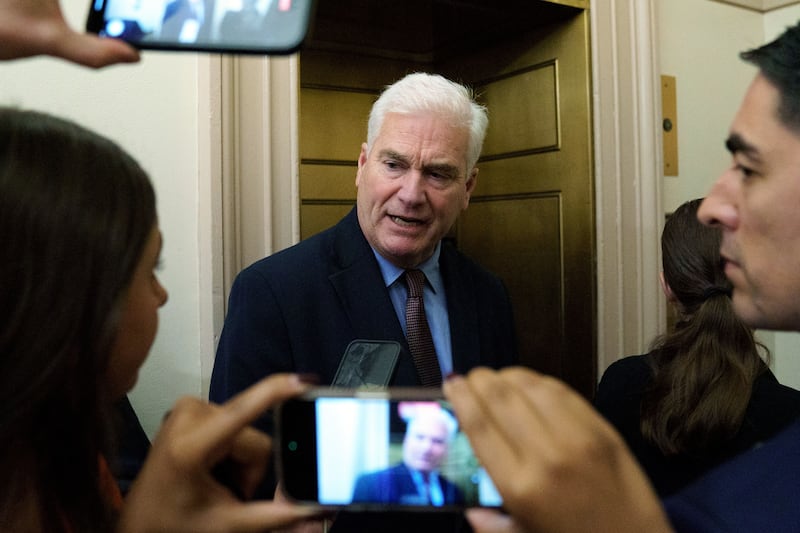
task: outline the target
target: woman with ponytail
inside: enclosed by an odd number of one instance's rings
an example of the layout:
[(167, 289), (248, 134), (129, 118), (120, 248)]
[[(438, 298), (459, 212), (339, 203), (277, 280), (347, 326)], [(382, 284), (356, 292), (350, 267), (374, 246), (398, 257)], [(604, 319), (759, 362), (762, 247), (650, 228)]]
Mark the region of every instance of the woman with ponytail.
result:
[(719, 256), (720, 234), (718, 230), (701, 224), (696, 217), (701, 198), (682, 204), (667, 220), (661, 237), (663, 269), (661, 276), (662, 287), (677, 316), (676, 323), (670, 332), (655, 339), (648, 354), (623, 358), (610, 366), (601, 379), (595, 399), (595, 406), (621, 433), (662, 498), (673, 493), (717, 465), (771, 437), (800, 414), (800, 392), (780, 384), (767, 366), (768, 350), (755, 340), (753, 333), (734, 313), (731, 303), (731, 286), (724, 273)]

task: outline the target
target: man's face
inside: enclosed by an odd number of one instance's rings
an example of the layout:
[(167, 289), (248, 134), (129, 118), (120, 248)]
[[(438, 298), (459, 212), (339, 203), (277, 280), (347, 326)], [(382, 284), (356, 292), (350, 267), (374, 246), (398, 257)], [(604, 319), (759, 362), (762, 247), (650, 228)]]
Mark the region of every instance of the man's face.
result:
[(371, 149), (367, 152), (366, 144), (362, 145), (356, 178), (357, 194), (357, 209), (359, 224), (369, 243), (386, 259), (400, 268), (413, 268), (431, 257), (437, 244), (447, 233), (461, 212), (466, 209), (477, 178), (477, 169), (473, 169), (467, 177), (466, 158), (469, 131), (465, 128), (455, 128), (442, 118), (428, 115), (407, 115), (388, 113)]
[(448, 444), (448, 434), (446, 425), (436, 417), (420, 416), (410, 423), (403, 441), (403, 460), (406, 466), (412, 469), (427, 473), (438, 469), (447, 454)]
[(733, 164), (719, 177), (701, 206), (698, 215), (702, 222), (722, 229), (721, 253), (726, 274), (734, 286), (733, 303), (736, 312), (750, 327), (769, 329), (800, 329), (800, 136), (785, 127), (778, 118), (779, 91), (760, 74), (751, 84), (731, 127), (727, 145), (732, 154)]

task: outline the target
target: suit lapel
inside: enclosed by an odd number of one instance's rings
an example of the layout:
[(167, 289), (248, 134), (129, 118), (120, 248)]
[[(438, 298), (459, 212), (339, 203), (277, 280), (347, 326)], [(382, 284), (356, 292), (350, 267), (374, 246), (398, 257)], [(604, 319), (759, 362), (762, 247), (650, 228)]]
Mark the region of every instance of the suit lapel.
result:
[(472, 276), (463, 266), (463, 262), (459, 260), (458, 253), (450, 243), (443, 241), (439, 261), (446, 292), (451, 338), (453, 365), (454, 372), (462, 373), (479, 364), (479, 355), (475, 350), (480, 344), (479, 332), (478, 305), (474, 291), (470, 289), (474, 286), (474, 280)]
[(376, 259), (358, 224), (355, 207), (335, 228), (331, 252), (335, 268), (328, 277), (350, 322), (356, 339), (373, 340), (395, 340), (404, 348), (392, 384), (408, 385), (417, 384), (418, 380), (408, 348), (407, 342), (389, 297)]

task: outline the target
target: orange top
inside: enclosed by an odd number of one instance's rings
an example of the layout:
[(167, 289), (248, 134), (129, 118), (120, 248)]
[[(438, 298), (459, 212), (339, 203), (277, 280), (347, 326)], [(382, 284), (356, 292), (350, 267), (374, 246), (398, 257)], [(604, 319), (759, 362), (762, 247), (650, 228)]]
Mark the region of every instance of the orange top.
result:
[(99, 481), (102, 495), (104, 494), (109, 504), (117, 511), (121, 510), (123, 502), (122, 495), (118, 485), (112, 473), (105, 457), (101, 455), (98, 460), (99, 472)]

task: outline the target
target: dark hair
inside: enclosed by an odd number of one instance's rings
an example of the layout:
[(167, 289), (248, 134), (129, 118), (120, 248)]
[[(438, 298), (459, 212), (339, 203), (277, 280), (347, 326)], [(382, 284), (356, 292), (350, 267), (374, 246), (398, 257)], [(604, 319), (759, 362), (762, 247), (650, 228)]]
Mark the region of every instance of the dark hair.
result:
[(760, 69), (760, 73), (780, 91), (780, 102), (778, 112), (778, 117), (782, 123), (794, 132), (800, 133), (800, 23), (789, 28), (779, 37), (773, 41), (758, 48), (742, 52), (739, 56), (744, 60), (755, 65)]
[(147, 176), (137, 163), (113, 142), (68, 121), (37, 112), (0, 108), (0, 339), (0, 480), (0, 524), (38, 521), (41, 531), (62, 531), (67, 524), (74, 531), (109, 530), (113, 515), (98, 485), (98, 460), (110, 441), (109, 417), (111, 402), (104, 378), (120, 312), (120, 305), (156, 219), (154, 190)]
[(752, 386), (757, 376), (767, 368), (759, 353), (759, 348), (765, 349), (755, 341), (752, 330), (734, 313), (730, 297), (731, 286), (722, 269), (719, 252), (721, 236), (719, 229), (703, 225), (696, 217), (702, 199), (695, 199), (680, 206), (667, 220), (661, 237), (664, 277), (679, 305), (679, 317), (673, 330), (653, 341), (650, 360), (653, 371), (653, 379), (642, 401), (641, 429), (645, 438), (667, 455), (683, 453), (701, 457), (735, 435), (740, 428), (750, 397)]

